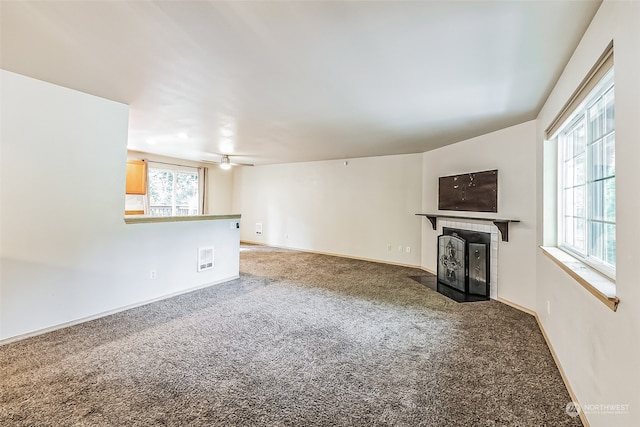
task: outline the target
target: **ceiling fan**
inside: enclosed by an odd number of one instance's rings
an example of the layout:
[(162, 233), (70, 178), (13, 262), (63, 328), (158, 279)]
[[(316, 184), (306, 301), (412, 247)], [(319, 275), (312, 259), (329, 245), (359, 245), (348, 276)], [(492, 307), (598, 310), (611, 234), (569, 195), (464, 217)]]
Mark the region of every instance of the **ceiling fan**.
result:
[(222, 155), (221, 154), (221, 158), (218, 162), (206, 160), (202, 160), (203, 163), (206, 163), (219, 164), (221, 168), (225, 170), (229, 170), (232, 166), (254, 166), (253, 164), (232, 162), (230, 160), (230, 156), (226, 154)]

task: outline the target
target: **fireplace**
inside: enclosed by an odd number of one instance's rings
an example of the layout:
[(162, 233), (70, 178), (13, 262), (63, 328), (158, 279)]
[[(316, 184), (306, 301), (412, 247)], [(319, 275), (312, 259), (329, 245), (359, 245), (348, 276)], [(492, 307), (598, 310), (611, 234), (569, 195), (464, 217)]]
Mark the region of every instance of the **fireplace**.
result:
[(492, 238), (490, 233), (446, 227), (443, 227), (442, 235), (438, 237), (437, 290), (441, 293), (460, 302), (488, 300), (490, 296), (491, 282), (491, 244)]

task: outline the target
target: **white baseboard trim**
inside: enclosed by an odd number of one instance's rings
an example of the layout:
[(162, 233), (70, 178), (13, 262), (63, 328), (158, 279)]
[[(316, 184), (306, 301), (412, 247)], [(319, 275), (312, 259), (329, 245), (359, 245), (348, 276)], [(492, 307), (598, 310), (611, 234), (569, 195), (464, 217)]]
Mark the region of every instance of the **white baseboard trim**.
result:
[(98, 313), (94, 315), (89, 316), (37, 330), (0, 340), (0, 346), (23, 340), (29, 338), (51, 332), (61, 329), (104, 317), (131, 309), (139, 307), (156, 302), (201, 289), (220, 284), (233, 280), (238, 279), (239, 275), (188, 288), (158, 297), (132, 304)]
[(516, 303), (514, 303), (499, 296), (496, 300), (507, 305), (525, 313), (529, 314), (535, 317), (537, 316), (537, 313), (533, 310), (527, 308)]
[(391, 261), (367, 258), (335, 253), (319, 251), (315, 250), (303, 249), (298, 248), (279, 245), (275, 245), (245, 240), (241, 240), (240, 243), (243, 244), (249, 244), (259, 246), (271, 247), (276, 248), (315, 254), (332, 256), (363, 261), (392, 265), (404, 267), (415, 268), (425, 270), (425, 269), (418, 265), (408, 264), (399, 263)]
[(423, 266), (420, 266), (419, 268), (424, 271), (429, 273), (435, 276), (437, 276), (437, 272), (434, 271), (430, 269)]

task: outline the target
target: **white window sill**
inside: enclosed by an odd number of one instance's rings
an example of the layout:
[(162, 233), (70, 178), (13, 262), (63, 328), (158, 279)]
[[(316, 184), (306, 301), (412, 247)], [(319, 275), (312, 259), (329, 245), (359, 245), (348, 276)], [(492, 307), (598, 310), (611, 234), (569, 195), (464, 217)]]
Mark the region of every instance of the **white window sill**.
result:
[(555, 247), (545, 247), (541, 246), (543, 253), (547, 256), (592, 294), (605, 304), (613, 311), (617, 310), (619, 299), (616, 295), (616, 288), (615, 281), (594, 270), (576, 258)]

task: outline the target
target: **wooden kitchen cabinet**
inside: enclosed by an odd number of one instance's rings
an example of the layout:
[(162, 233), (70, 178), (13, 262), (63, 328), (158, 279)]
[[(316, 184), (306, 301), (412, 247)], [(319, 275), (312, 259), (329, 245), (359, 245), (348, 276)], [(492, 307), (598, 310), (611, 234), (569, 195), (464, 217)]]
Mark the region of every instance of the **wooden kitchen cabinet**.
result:
[(146, 162), (139, 160), (128, 160), (126, 168), (126, 194), (142, 195), (146, 194), (147, 180), (147, 166)]

